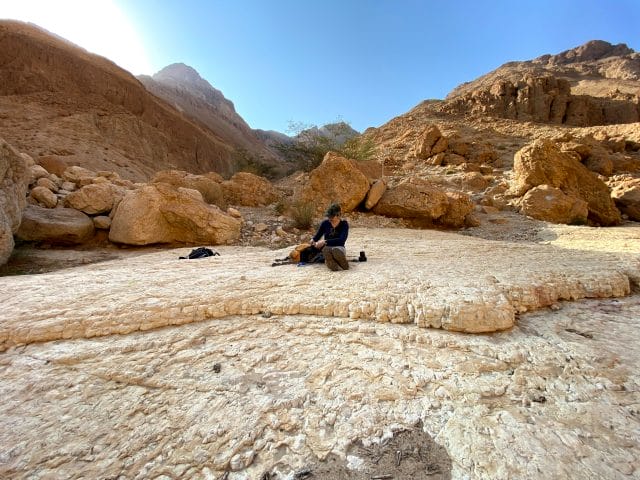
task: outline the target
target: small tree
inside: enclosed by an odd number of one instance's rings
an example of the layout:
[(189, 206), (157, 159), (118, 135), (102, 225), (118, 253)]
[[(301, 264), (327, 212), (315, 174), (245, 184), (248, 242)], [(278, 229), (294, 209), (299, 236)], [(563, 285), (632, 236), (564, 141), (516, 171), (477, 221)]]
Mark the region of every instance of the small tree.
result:
[(316, 168), (322, 161), (327, 152), (333, 151), (345, 157), (360, 160), (369, 160), (375, 155), (376, 147), (371, 139), (365, 139), (346, 122), (342, 121), (320, 127), (299, 122), (289, 122), (288, 132), (293, 133), (294, 141), (288, 144), (280, 144), (279, 149), (287, 159), (306, 171)]

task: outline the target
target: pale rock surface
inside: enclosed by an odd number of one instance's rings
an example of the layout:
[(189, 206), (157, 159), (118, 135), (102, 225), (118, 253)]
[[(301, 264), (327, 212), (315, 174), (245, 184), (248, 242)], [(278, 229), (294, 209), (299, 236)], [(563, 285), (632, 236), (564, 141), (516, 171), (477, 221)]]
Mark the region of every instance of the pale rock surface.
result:
[(205, 175), (196, 175), (184, 171), (172, 170), (158, 172), (151, 181), (153, 183), (167, 183), (176, 187), (183, 187), (198, 190), (202, 195), (204, 199), (207, 203), (216, 205), (221, 208), (225, 208), (225, 202), (222, 188), (220, 184), (222, 181), (222, 177), (216, 173)]
[(217, 206), (207, 204), (165, 183), (156, 183), (128, 192), (115, 210), (108, 239), (113, 242), (134, 245), (144, 245), (158, 243), (172, 243), (176, 242), (220, 244), (233, 242), (239, 238), (241, 222), (221, 211)]
[(92, 215), (109, 213), (122, 199), (126, 191), (123, 187), (119, 187), (110, 183), (106, 178), (104, 182), (89, 184), (67, 195), (65, 199), (65, 206), (79, 210), (87, 214)]
[(25, 159), (10, 145), (0, 138), (0, 265), (4, 264), (10, 256), (14, 246), (13, 234), (17, 231), (21, 221), (23, 211), (26, 206), (26, 195), (31, 178), (31, 172)]
[(381, 179), (377, 179), (371, 186), (367, 193), (364, 206), (367, 210), (371, 210), (378, 202), (385, 192), (387, 187), (386, 182)]
[(578, 197), (565, 194), (562, 190), (548, 185), (540, 185), (529, 190), (522, 198), (520, 203), (521, 213), (537, 219), (554, 223), (571, 224), (587, 224), (588, 208), (587, 202)]
[(534, 141), (517, 152), (514, 161), (514, 172), (517, 185), (516, 191), (517, 195), (523, 195), (532, 188), (541, 185), (547, 185), (558, 188), (568, 195), (580, 197), (587, 202), (589, 210), (589, 220), (603, 226), (617, 225), (621, 219), (620, 214), (611, 198), (609, 189), (605, 183), (580, 163), (578, 154), (571, 152), (563, 152), (556, 143), (547, 139)]
[(47, 208), (55, 208), (58, 202), (56, 194), (49, 189), (43, 186), (37, 186), (32, 189), (29, 196), (39, 204)]
[(251, 206), (264, 206), (278, 201), (283, 195), (276, 189), (268, 179), (246, 172), (238, 172), (232, 176), (230, 180), (222, 182), (222, 189), (226, 202), (234, 205)]
[(95, 234), (93, 221), (85, 214), (77, 210), (69, 208), (45, 208), (33, 205), (29, 205), (24, 211), (21, 224), (15, 236), (21, 240), (37, 242), (44, 242), (53, 244), (70, 245), (82, 244), (91, 238)]
[(319, 166), (310, 173), (309, 180), (298, 194), (297, 201), (301, 203), (310, 203), (320, 211), (324, 211), (330, 203), (336, 202), (340, 204), (343, 212), (349, 212), (356, 208), (365, 198), (370, 187), (368, 177), (360, 171), (355, 161), (342, 157), (334, 152), (328, 152)]
[[(366, 247), (370, 260), (338, 275), (321, 266), (291, 270), (292, 282), (267, 265), (274, 251), (220, 247), (221, 256), (191, 262), (177, 260), (174, 252), (163, 252), (39, 275), (0, 278), (3, 331), (21, 333), (26, 341), (29, 332), (50, 330), (51, 338), (105, 336), (38, 343), (7, 349), (0, 357), (0, 477), (127, 477), (220, 478), (233, 469), (228, 478), (260, 478), (267, 469), (284, 479), (329, 454), (343, 456), (351, 442), (380, 443), (394, 431), (422, 422), (424, 430), (451, 456), (453, 479), (634, 478), (640, 470), (637, 441), (640, 374), (640, 296), (557, 304), (551, 309), (522, 315), (510, 330), (481, 337), (347, 317), (342, 301), (357, 305), (363, 292), (352, 298), (351, 286), (384, 276), (369, 287), (401, 312), (406, 305), (400, 279), (409, 278), (409, 298), (420, 294), (416, 281), (433, 282), (427, 301), (445, 300), (455, 310), (473, 285), (491, 298), (494, 288), (524, 297), (565, 289), (597, 296), (629, 273), (639, 279), (637, 227), (598, 229), (564, 227), (548, 232), (553, 245), (523, 245), (478, 240), (445, 233), (417, 231), (354, 230), (350, 245)], [(280, 314), (271, 309), (259, 310), (252, 299), (276, 289), (280, 303), (298, 304), (297, 288), (315, 292), (316, 301), (333, 302), (334, 311)], [(199, 312), (215, 296), (235, 310), (247, 309), (241, 317), (228, 313), (207, 321)], [(114, 326), (126, 311), (134, 324), (99, 331), (107, 324)], [(334, 284), (338, 276), (345, 277), (338, 288), (318, 291), (317, 284)], [(594, 252), (608, 240), (610, 254)], [(151, 331), (135, 332), (164, 324), (172, 326)], [(230, 279), (237, 287), (228, 289), (222, 279)], [(178, 284), (186, 297), (174, 295)], [(486, 298), (477, 294), (478, 307)]]
[[(173, 251), (146, 255), (123, 262), (107, 262), (86, 268), (93, 281), (82, 281), (78, 271), (66, 274), (62, 272), (25, 279), (18, 277), (0, 281), (4, 293), (0, 341), (3, 348), (18, 344), (49, 340), (107, 335), (236, 315), (248, 315), (268, 311), (275, 315), (302, 314), (400, 323), (470, 332), (488, 332), (511, 328), (516, 320), (516, 314), (551, 305), (562, 299), (621, 296), (630, 293), (630, 277), (638, 281), (638, 259), (625, 263), (612, 255), (559, 249), (555, 247), (493, 242), (437, 231), (354, 229), (347, 246), (352, 251), (366, 250), (369, 261), (365, 264), (354, 264), (341, 281), (325, 267), (291, 268), (284, 276), (282, 268), (271, 268), (272, 259), (286, 256), (290, 248), (280, 251), (220, 249), (221, 255), (192, 262), (180, 262)], [(176, 295), (176, 285), (180, 285), (180, 295)]]

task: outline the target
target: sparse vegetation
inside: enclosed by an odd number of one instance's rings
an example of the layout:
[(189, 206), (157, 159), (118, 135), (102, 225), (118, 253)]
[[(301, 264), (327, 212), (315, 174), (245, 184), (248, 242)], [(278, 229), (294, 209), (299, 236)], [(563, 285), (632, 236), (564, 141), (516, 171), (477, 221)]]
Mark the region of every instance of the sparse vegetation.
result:
[(300, 122), (290, 122), (288, 130), (296, 140), (289, 144), (280, 144), (278, 148), (286, 159), (294, 164), (300, 169), (309, 171), (317, 167), (322, 161), (327, 152), (334, 151), (343, 156), (357, 160), (369, 160), (373, 158), (376, 152), (376, 147), (372, 139), (364, 140), (348, 123), (341, 121), (320, 128), (314, 125), (305, 124)]
[(274, 204), (274, 210), (277, 215), (283, 215), (287, 208), (287, 203), (283, 200), (280, 200)]
[(274, 178), (276, 173), (274, 166), (269, 164), (262, 158), (257, 158), (246, 150), (244, 149), (237, 149), (234, 153), (233, 157), (234, 163), (234, 173), (241, 172), (248, 172), (263, 177), (270, 178)]
[(313, 204), (308, 202), (296, 202), (292, 207), (292, 216), (294, 223), (295, 227), (302, 230), (306, 230), (310, 228), (313, 224), (314, 219), (315, 209)]

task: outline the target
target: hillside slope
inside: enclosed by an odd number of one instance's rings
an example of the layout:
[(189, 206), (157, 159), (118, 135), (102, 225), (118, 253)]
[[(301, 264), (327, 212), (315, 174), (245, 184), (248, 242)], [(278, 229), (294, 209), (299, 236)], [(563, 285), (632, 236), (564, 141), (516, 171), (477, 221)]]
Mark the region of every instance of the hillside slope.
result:
[(94, 170), (111, 170), (130, 180), (146, 180), (160, 169), (177, 168), (197, 173), (215, 171), (225, 175), (234, 172), (234, 156), (238, 147), (190, 120), (164, 101), (149, 93), (136, 78), (107, 59), (90, 53), (32, 24), (3, 20), (0, 24), (0, 131), (3, 138), (18, 149), (34, 157), (51, 156), (70, 165), (81, 165)]

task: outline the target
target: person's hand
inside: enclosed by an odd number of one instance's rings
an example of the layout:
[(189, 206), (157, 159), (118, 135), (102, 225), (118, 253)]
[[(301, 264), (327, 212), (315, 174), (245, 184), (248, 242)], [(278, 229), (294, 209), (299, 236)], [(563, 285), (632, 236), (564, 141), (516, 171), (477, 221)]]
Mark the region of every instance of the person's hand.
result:
[(314, 245), (316, 248), (321, 249), (325, 246), (326, 242), (324, 240), (320, 240), (320, 241), (314, 243)]

